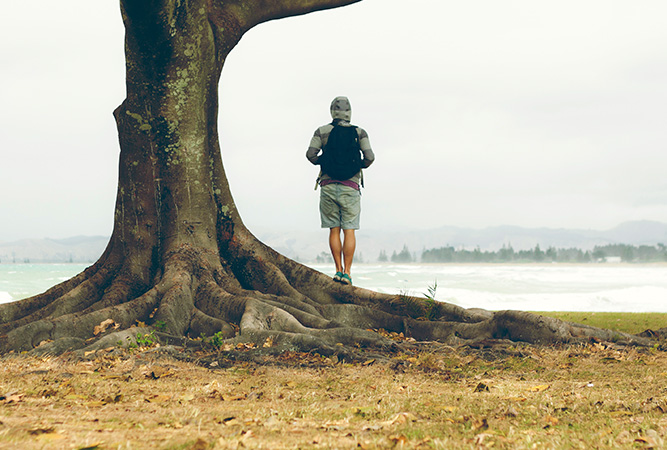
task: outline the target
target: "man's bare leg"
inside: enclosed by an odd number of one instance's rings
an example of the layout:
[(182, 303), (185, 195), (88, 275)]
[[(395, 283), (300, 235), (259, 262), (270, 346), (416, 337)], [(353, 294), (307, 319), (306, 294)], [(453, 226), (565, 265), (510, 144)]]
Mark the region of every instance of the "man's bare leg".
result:
[(329, 242), (330, 248), (334, 261), (337, 272), (343, 273), (344, 269), (343, 268), (342, 260), (343, 246), (340, 235), (341, 227), (334, 227), (330, 229)]
[(343, 269), (343, 273), (351, 275), (351, 267), (353, 260), (354, 254), (356, 247), (356, 237), (354, 229), (344, 229), (343, 232), (344, 238), (342, 250), (343, 256), (344, 265)]

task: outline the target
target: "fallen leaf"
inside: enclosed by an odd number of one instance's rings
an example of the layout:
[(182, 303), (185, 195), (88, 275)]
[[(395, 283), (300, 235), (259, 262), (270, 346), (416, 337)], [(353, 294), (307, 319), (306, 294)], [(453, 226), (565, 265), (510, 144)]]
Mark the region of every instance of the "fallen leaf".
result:
[(144, 398), (145, 402), (152, 403), (160, 403), (168, 401), (171, 399), (171, 396), (166, 395), (162, 394), (157, 394)]
[(92, 401), (84, 403), (84, 406), (89, 407), (99, 407), (103, 406), (107, 404), (107, 402), (103, 401)]
[(559, 419), (550, 415), (547, 415), (544, 419), (545, 422), (549, 425), (554, 426), (558, 424), (559, 423)]
[(97, 450), (102, 448), (100, 447), (104, 444), (102, 442), (98, 442), (98, 443), (87, 445), (82, 447), (78, 447), (77, 450)]
[(486, 418), (480, 418), (482, 419), (477, 419), (473, 421), (472, 425), (473, 429), (478, 431), (481, 430), (486, 430), (489, 428), (488, 421)]
[(8, 404), (21, 402), (24, 396), (24, 394), (13, 393), (9, 393), (4, 396), (4, 401)]
[(146, 377), (149, 378), (156, 379), (168, 377), (175, 375), (170, 369), (160, 366), (154, 366), (150, 370), (146, 372)]
[(46, 427), (44, 428), (37, 428), (29, 430), (28, 429), (28, 434), (33, 435), (37, 435), (50, 433), (54, 433), (55, 431), (55, 427)]
[(542, 392), (548, 389), (549, 389), (550, 385), (536, 385), (538, 386), (534, 386), (529, 389), (530, 392)]
[(401, 434), (402, 435), (395, 435), (389, 436), (389, 438), (388, 439), (394, 443), (394, 445), (402, 444), (406, 444), (408, 443), (408, 439), (405, 435)]
[(179, 399), (179, 401), (184, 401), (186, 402), (191, 401), (196, 397), (192, 394), (190, 393), (182, 395)]
[(107, 319), (103, 321), (99, 324), (100, 325), (94, 327), (94, 335), (96, 336), (104, 332), (111, 327), (115, 328), (113, 329), (117, 329), (121, 326), (112, 319)]
[(237, 344), (236, 345), (236, 349), (239, 350), (252, 349), (256, 347), (255, 343), (239, 343)]
[(103, 400), (104, 402), (109, 403), (117, 403), (121, 401), (123, 396), (119, 393), (112, 396), (111, 395), (107, 395)]
[(590, 350), (593, 352), (600, 352), (606, 350), (606, 346), (600, 343), (595, 343), (590, 346)]
[(125, 377), (127, 375), (112, 374), (108, 374), (103, 376), (103, 379), (109, 380), (114, 379), (121, 379)]
[(239, 420), (234, 417), (230, 417), (230, 418), (223, 419), (223, 424), (227, 426), (239, 425), (243, 425), (243, 423)]
[(404, 412), (398, 414), (392, 419), (388, 422), (391, 425), (400, 424), (404, 424), (409, 422), (413, 422), (417, 421), (417, 417), (412, 414), (408, 412)]
[(249, 430), (241, 434), (242, 439), (247, 439), (255, 437), (255, 435), (252, 430)]
[(602, 360), (600, 361), (608, 363), (618, 362), (621, 362), (621, 360), (613, 357), (604, 357), (600, 359)]

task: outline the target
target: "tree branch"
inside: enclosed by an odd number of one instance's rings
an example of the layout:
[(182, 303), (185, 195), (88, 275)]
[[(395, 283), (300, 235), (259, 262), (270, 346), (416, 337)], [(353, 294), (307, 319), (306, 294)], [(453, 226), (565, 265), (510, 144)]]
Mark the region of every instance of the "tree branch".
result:
[[(261, 23), (282, 18), (300, 15), (322, 10), (331, 9), (356, 3), (362, 0), (236, 0), (232, 6), (227, 1), (224, 7), (232, 9), (234, 14), (238, 17), (244, 32)], [(213, 0), (218, 3), (221, 0)]]

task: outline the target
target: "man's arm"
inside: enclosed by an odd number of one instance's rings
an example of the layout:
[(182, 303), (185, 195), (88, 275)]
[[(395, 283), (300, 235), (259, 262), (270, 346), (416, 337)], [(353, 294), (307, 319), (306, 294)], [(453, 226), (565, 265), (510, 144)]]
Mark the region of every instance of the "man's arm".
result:
[(322, 148), (322, 142), (320, 134), (318, 128), (315, 132), (312, 138), (308, 149), (306, 153), (307, 158), (313, 165), (318, 165), (319, 159), (319, 154)]
[(367, 168), (374, 162), (375, 158), (374, 153), (372, 150), (367, 132), (361, 128), (357, 128), (359, 136), (360, 142), (360, 147), (364, 157), (363, 162), (363, 167)]

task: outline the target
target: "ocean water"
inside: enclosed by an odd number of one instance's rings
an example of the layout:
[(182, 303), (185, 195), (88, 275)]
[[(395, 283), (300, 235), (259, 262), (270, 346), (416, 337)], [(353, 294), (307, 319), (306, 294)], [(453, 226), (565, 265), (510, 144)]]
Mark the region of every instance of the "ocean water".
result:
[(41, 293), (49, 288), (74, 276), (81, 272), (91, 264), (0, 264), (0, 303), (8, 302), (24, 298)]
[[(507, 309), (541, 311), (667, 312), (667, 265), (597, 264), (574, 265), (560, 264), (492, 265), (416, 264), (357, 264), (352, 268), (355, 285), (384, 293), (416, 295), (421, 296), (428, 293), (430, 288), (435, 288), (437, 300), (453, 303), (467, 308), (475, 307), (493, 310)], [(88, 264), (0, 264), (0, 303), (16, 300), (40, 293), (52, 286), (77, 274), (86, 268)], [(310, 266), (326, 274), (333, 274), (332, 264), (311, 264)]]
[[(667, 265), (601, 264), (549, 264), (499, 265), (491, 264), (469, 265), (443, 264), (359, 264), (353, 267), (353, 277), (355, 285), (380, 292), (423, 296), (429, 293), (429, 288), (435, 287), (436, 299), (469, 308), (473, 307), (492, 310), (569, 311), (624, 312), (667, 312)], [(310, 265), (327, 274), (334, 273), (330, 265)]]

